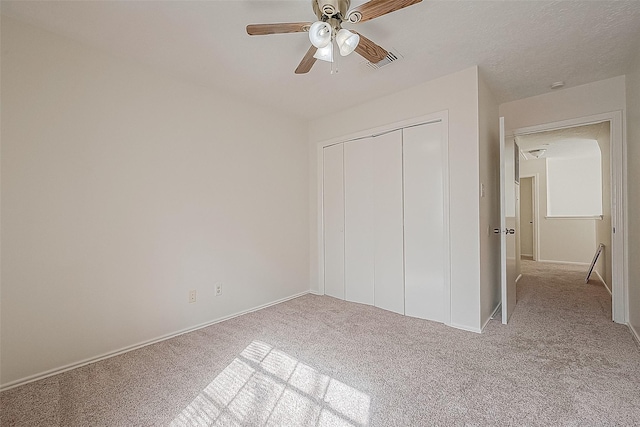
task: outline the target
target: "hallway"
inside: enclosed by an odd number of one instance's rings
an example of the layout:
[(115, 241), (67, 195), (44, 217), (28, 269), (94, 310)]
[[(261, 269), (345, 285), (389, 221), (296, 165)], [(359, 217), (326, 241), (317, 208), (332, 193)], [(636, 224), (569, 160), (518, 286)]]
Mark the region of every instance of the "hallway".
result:
[(522, 276), (517, 285), (518, 309), (522, 305), (528, 308), (535, 308), (533, 312), (526, 310), (525, 318), (518, 321), (533, 320), (545, 312), (558, 322), (573, 325), (604, 322), (606, 324), (611, 323), (611, 296), (595, 273), (591, 275), (589, 283), (585, 284), (588, 266), (581, 265), (561, 264), (539, 262), (523, 259), (521, 263)]
[[(545, 400), (556, 394), (558, 399), (543, 418), (573, 425), (571, 419), (592, 420), (586, 424), (640, 425), (640, 409), (632, 396), (640, 396), (640, 347), (626, 326), (611, 321), (611, 295), (595, 275), (585, 284), (587, 266), (536, 262), (522, 259), (522, 276), (517, 285), (517, 305), (507, 327), (499, 324), (499, 316), (486, 327), (485, 332), (497, 339), (502, 333), (509, 337), (503, 344), (508, 347), (505, 368), (519, 358), (517, 365), (528, 372), (527, 388), (533, 385), (545, 394)], [(612, 418), (602, 418), (603, 413), (608, 412)]]

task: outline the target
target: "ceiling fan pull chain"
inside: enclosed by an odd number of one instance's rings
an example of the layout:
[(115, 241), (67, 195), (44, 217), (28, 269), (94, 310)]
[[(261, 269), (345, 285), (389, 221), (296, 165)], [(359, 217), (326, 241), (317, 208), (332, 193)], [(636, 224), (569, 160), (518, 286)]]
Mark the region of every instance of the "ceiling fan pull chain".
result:
[(330, 74), (336, 74), (338, 73), (337, 62), (337, 56), (335, 56), (333, 61), (329, 64), (331, 64), (331, 70)]

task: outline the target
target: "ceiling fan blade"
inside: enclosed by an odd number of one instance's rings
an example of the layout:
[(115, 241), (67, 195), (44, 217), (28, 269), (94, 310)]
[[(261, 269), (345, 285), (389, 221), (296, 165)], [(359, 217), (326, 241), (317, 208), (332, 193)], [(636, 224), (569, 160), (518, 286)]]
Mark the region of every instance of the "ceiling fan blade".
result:
[(354, 31), (351, 31), (359, 35), (360, 39), (359, 43), (354, 51), (372, 63), (378, 63), (387, 56), (388, 52), (383, 48), (378, 45), (361, 34)]
[(273, 34), (290, 33), (303, 32), (308, 31), (312, 23), (310, 22), (299, 22), (295, 23), (285, 23), (263, 24), (253, 24), (247, 25), (246, 30), (249, 35), (266, 35)]
[(361, 13), (361, 19), (357, 22), (364, 22), (381, 16), (421, 2), (423, 0), (372, 0), (355, 8), (348, 13), (348, 16), (355, 12)]
[(312, 45), (303, 58), (298, 66), (295, 71), (296, 74), (301, 74), (308, 73), (316, 61), (314, 55), (318, 49)]

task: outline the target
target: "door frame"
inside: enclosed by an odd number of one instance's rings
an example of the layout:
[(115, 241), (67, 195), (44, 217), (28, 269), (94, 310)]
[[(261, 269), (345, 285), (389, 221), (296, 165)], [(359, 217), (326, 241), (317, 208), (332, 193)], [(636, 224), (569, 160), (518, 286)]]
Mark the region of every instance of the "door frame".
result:
[(533, 252), (533, 261), (537, 261), (540, 259), (539, 250), (539, 180), (539, 173), (534, 173), (532, 174), (520, 175), (520, 180), (524, 179), (531, 178), (532, 204), (533, 236), (532, 234), (533, 246), (532, 250)]
[(510, 130), (510, 135), (517, 136), (592, 124), (606, 121), (610, 121), (610, 148), (611, 184), (612, 238), (612, 282), (611, 286), (612, 294), (612, 320), (617, 323), (627, 324), (628, 320), (628, 232), (627, 173), (626, 154), (627, 150), (625, 132), (623, 125), (623, 111), (615, 111), (526, 127)]
[(444, 222), (445, 232), (444, 244), (447, 263), (445, 270), (444, 297), (444, 325), (451, 325), (451, 268), (450, 233), (450, 200), (448, 147), (449, 143), (449, 113), (447, 109), (437, 112), (379, 126), (366, 129), (346, 135), (319, 142), (316, 145), (317, 157), (316, 170), (316, 180), (317, 232), (317, 251), (318, 269), (317, 274), (318, 294), (325, 295), (324, 269), (324, 226), (323, 213), (324, 209), (323, 202), (323, 181), (324, 162), (323, 149), (329, 146), (377, 136), (405, 128), (425, 124), (441, 122), (443, 126), (443, 143), (445, 147), (443, 155)]

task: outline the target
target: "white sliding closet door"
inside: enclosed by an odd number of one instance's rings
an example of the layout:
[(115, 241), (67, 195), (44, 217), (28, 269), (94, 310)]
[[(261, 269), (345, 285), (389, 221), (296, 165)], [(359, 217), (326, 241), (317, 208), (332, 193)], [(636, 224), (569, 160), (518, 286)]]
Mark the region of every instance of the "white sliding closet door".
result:
[(405, 301), (404, 290), (403, 241), (402, 146), (402, 130), (397, 130), (372, 139), (373, 150), (374, 226), (375, 293), (375, 306), (398, 313), (404, 314), (404, 305)]
[(374, 244), (373, 151), (372, 137), (360, 140), (344, 143), (345, 215), (345, 299), (349, 301), (374, 305)]
[(323, 179), (323, 218), (324, 240), (324, 280), (325, 294), (337, 298), (344, 299), (345, 295), (344, 276), (345, 269), (344, 232), (344, 187), (343, 164), (343, 144), (338, 144), (323, 149), (324, 158)]
[(405, 314), (410, 316), (444, 322), (445, 310), (444, 292), (446, 275), (445, 270), (448, 266), (448, 258), (445, 258), (444, 185), (444, 167), (446, 156), (443, 140), (443, 124), (438, 122), (403, 129), (404, 220), (405, 293)]

